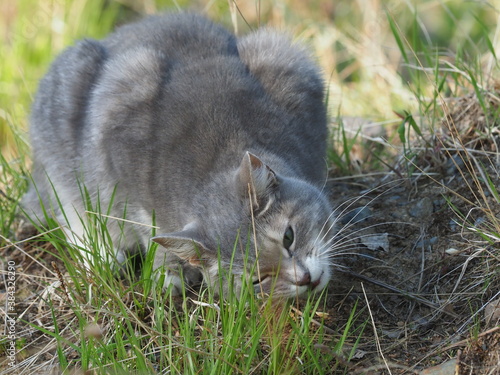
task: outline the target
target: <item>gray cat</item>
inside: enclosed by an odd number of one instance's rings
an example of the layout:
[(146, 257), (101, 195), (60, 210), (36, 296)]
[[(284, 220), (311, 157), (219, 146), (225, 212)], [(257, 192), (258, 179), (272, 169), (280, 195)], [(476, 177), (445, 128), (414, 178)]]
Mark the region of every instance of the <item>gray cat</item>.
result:
[(191, 283), (201, 276), (208, 285), (228, 290), (228, 275), (222, 276), (221, 268), (234, 274), (237, 288), (245, 278), (260, 293), (289, 297), (324, 288), (330, 278), (331, 243), (334, 233), (331, 206), (320, 189), (326, 178), (325, 158), (327, 133), (323, 83), (318, 69), (304, 48), (290, 42), (288, 37), (268, 29), (261, 29), (239, 39), (223, 28), (198, 15), (181, 13), (149, 17), (139, 22), (121, 27), (103, 41), (83, 40), (61, 53), (41, 82), (32, 110), (31, 137), (33, 148), (33, 183), (23, 201), (26, 211), (44, 221), (40, 203), (65, 226), (68, 239), (85, 249), (88, 239), (87, 229), (89, 202), (107, 215), (128, 220), (106, 219), (109, 238), (101, 238), (102, 256), (112, 254), (116, 262), (123, 262), (128, 251), (148, 248), (152, 228), (135, 223), (151, 224), (154, 220), (161, 234), (151, 239), (161, 245), (155, 256), (155, 267), (165, 269), (165, 287), (178, 294), (184, 281)]

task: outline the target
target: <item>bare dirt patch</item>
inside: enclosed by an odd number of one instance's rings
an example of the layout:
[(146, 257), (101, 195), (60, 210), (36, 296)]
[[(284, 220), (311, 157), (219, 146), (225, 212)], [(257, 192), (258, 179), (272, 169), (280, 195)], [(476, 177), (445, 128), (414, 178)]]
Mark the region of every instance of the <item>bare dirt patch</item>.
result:
[[(478, 374), (500, 374), (498, 336), (500, 332), (497, 304), (500, 288), (499, 237), (500, 207), (498, 194), (500, 183), (498, 146), (500, 137), (497, 124), (498, 94), (487, 93), (488, 102), (481, 104), (473, 94), (456, 101), (439, 132), (408, 162), (402, 162), (394, 168), (392, 178), (366, 178), (340, 183), (331, 181), (332, 200), (341, 203), (356, 197), (363, 197), (351, 206), (362, 213), (360, 222), (347, 228), (346, 240), (357, 237), (357, 254), (345, 258), (343, 263), (350, 269), (331, 286), (332, 302), (341, 298), (342, 307), (351, 306), (348, 301), (359, 300), (363, 309), (360, 314), (368, 321), (376, 334), (364, 336), (359, 348), (365, 355), (351, 368), (353, 372), (372, 373)], [(368, 239), (375, 234), (386, 234), (388, 242), (377, 249)], [(337, 318), (342, 319), (350, 310), (337, 308)], [(413, 175), (401, 172), (415, 166)]]

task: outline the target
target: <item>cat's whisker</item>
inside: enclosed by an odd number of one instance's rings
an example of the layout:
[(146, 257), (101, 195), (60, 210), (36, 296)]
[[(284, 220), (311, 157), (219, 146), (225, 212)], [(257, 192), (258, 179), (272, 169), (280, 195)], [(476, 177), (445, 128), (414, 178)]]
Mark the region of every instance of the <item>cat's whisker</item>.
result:
[[(369, 233), (363, 234), (364, 231), (386, 225), (391, 224), (405, 224), (400, 222), (385, 222), (381, 223), (376, 223), (366, 227), (358, 229), (359, 230), (354, 231), (347, 236), (337, 236), (333, 237), (325, 243), (332, 248), (336, 248), (342, 243), (346, 243), (356, 241), (364, 238), (368, 238), (373, 237), (377, 233)], [(333, 242), (333, 241), (337, 239), (337, 242)]]
[(85, 212), (86, 214), (90, 214), (115, 220), (132, 224), (146, 227), (154, 229), (160, 229), (160, 227), (149, 224), (142, 223), (135, 221), (122, 218), (114, 216), (108, 215), (102, 213), (94, 212), (86, 210)]
[[(334, 240), (335, 241), (341, 241), (350, 237), (344, 236), (342, 235), (344, 231), (346, 231), (351, 227), (355, 225), (353, 224), (348, 224), (350, 225), (345, 225), (339, 229), (335, 235), (331, 237), (326, 241), (324, 243), (325, 245), (330, 246), (335, 246)], [(351, 233), (350, 236), (357, 233), (361, 232), (372, 227), (373, 226), (380, 225), (382, 224), (372, 224), (374, 225), (370, 226), (358, 229), (358, 230)]]
[[(367, 203), (358, 209), (358, 212), (345, 224), (338, 229), (336, 235), (332, 237), (329, 241), (330, 241), (337, 236), (352, 226), (357, 224), (362, 220), (357, 221), (355, 220), (361, 212), (378, 198), (392, 189), (396, 188), (400, 184), (396, 184), (396, 185), (390, 188), (390, 189), (379, 194), (373, 198)], [(358, 197), (353, 199), (348, 203), (347, 207), (342, 210), (341, 215), (337, 216), (326, 232), (320, 240), (323, 241), (332, 228), (339, 222), (340, 222), (343, 216), (348, 214), (356, 209), (348, 211), (346, 210), (349, 208), (360, 199), (368, 194), (369, 192), (374, 191), (374, 188), (365, 193)], [(375, 215), (369, 215), (363, 218), (362, 217), (363, 221), (369, 219)], [(381, 187), (391, 183), (391, 182), (381, 185)]]
[(366, 254), (351, 252), (353, 253), (345, 253), (341, 254), (337, 257), (330, 257), (329, 260), (331, 262), (333, 258), (342, 258), (346, 256), (347, 255), (352, 256), (356, 256), (379, 262), (386, 263), (377, 258), (377, 257)]
[(324, 161), (325, 165), (325, 174), (324, 181), (320, 189), (321, 193), (323, 193), (327, 185), (329, 178), (328, 179), (329, 168), (328, 161), (325, 157)]
[[(330, 225), (325, 233), (319, 240), (324, 241), (328, 234), (337, 224), (346, 213), (346, 210), (351, 207), (351, 206), (362, 198), (362, 196), (358, 196), (347, 201), (343, 203), (333, 210), (324, 223), (317, 237), (314, 242), (316, 244), (321, 234), (324, 230), (327, 224), (330, 223)], [(340, 213), (340, 215), (336, 215), (335, 219), (331, 221), (329, 220), (343, 207), (341, 206), (347, 204), (347, 207), (343, 209)], [(352, 220), (357, 216), (355, 215), (351, 220)], [(350, 212), (352, 211), (347, 211), (347, 213)]]
[[(380, 223), (374, 223), (357, 229), (349, 234), (350, 235), (365, 231), (369, 229), (373, 229), (382, 226), (389, 224), (403, 224), (399, 222), (382, 222)], [(338, 236), (352, 228), (354, 228), (357, 223), (350, 223), (352, 224), (347, 224), (341, 227), (338, 232)]]
[(337, 270), (342, 271), (346, 271), (350, 270), (350, 268), (344, 265), (333, 263), (330, 264), (331, 267), (336, 269)]
[[(323, 224), (314, 241), (313, 242), (313, 246), (315, 247), (319, 239), (327, 224), (330, 223), (330, 220), (336, 212), (335, 208), (329, 215)], [(325, 240), (324, 239), (328, 234), (334, 227), (336, 222), (337, 222), (337, 218), (329, 225), (328, 229), (323, 237), (321, 237), (321, 241)]]
[[(335, 219), (321, 239), (322, 242), (329, 233), (342, 218), (344, 216), (349, 213), (354, 211), (356, 208), (349, 211), (347, 210), (350, 208), (356, 203), (360, 200), (365, 197), (370, 193), (387, 185), (395, 184), (393, 186), (372, 198), (364, 205), (357, 209), (359, 210), (345, 225), (338, 229), (338, 233), (339, 233), (349, 226), (357, 223), (356, 218), (360, 215), (364, 208), (368, 207), (371, 204), (377, 199), (386, 194), (397, 187), (402, 184), (402, 182), (396, 181), (390, 181), (374, 188), (368, 190), (364, 193), (359, 196), (353, 198), (344, 202), (336, 208), (328, 218), (321, 229), (320, 234), (324, 229), (326, 224), (331, 218), (341, 207), (345, 205), (345, 208), (343, 208), (339, 215), (337, 215)], [(367, 219), (373, 216), (371, 214), (363, 219)], [(315, 244), (317, 240), (316, 238)]]
[(327, 250), (327, 254), (339, 253), (352, 249), (365, 249), (368, 247), (362, 243), (362, 239), (370, 239), (372, 235), (366, 234), (368, 235), (362, 235), (353, 237), (349, 237), (343, 238), (334, 244), (328, 245)]
[[(358, 244), (351, 244), (349, 245), (344, 245), (338, 248), (336, 248), (333, 252), (331, 248), (330, 250), (326, 252), (325, 253), (328, 258), (336, 256), (340, 254), (343, 254), (350, 253), (355, 250), (361, 250), (363, 247)], [(358, 253), (353, 253), (356, 254)]]
[[(348, 246), (347, 245), (335, 250), (336, 251), (329, 251), (327, 257), (334, 257), (338, 255), (338, 254), (342, 254), (349, 253), (355, 250), (361, 250), (365, 247), (356, 244), (352, 244)], [(355, 254), (359, 254), (357, 253), (352, 253)]]

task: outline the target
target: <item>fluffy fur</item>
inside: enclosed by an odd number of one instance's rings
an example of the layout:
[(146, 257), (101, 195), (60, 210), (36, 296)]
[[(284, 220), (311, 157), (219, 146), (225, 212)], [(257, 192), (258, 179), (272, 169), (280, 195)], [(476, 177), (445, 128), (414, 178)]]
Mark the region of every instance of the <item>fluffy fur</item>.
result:
[[(320, 188), (325, 179), (325, 158), (327, 133), (323, 83), (318, 69), (305, 49), (284, 35), (268, 29), (261, 29), (239, 39), (221, 27), (198, 15), (180, 13), (155, 16), (122, 27), (102, 41), (83, 40), (61, 53), (41, 82), (32, 110), (31, 131), (34, 158), (33, 183), (22, 203), (28, 212), (43, 220), (40, 202), (64, 223), (60, 203), (68, 221), (68, 239), (84, 247), (86, 235), (81, 219), (85, 220), (84, 186), (93, 204), (98, 204), (111, 215), (151, 225), (153, 213), (161, 234), (152, 239), (161, 245), (156, 254), (155, 267), (166, 269), (166, 286), (172, 285), (174, 293), (180, 291), (182, 273), (189, 284), (202, 275), (207, 283), (215, 286), (219, 279), (219, 264), (243, 276), (257, 264), (253, 282), (256, 290), (279, 296), (294, 296), (312, 289), (321, 290), (330, 279), (329, 244), (333, 234), (330, 205)], [(102, 253), (111, 251), (122, 262), (126, 252), (148, 249), (151, 231), (146, 227), (109, 219), (107, 226), (112, 239)]]

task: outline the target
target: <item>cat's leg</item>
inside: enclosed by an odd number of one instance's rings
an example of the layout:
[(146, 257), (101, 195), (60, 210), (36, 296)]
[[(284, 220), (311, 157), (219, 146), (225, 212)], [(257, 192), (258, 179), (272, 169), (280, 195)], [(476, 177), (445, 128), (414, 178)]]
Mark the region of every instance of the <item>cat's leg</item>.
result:
[(170, 290), (170, 292), (173, 296), (182, 295), (183, 288), (188, 288), (197, 286), (201, 284), (203, 280), (203, 276), (200, 270), (183, 261), (178, 257), (170, 253), (162, 247), (158, 247), (155, 256), (154, 265), (154, 269), (158, 271), (157, 275), (157, 279), (164, 275), (163, 288), (165, 290)]
[(182, 267), (180, 263), (178, 258), (166, 252), (162, 247), (158, 247), (155, 255), (153, 269), (158, 271), (157, 278), (161, 277), (162, 273), (164, 274), (164, 278), (163, 287), (165, 290), (170, 289), (170, 293), (174, 296), (181, 295), (182, 293), (182, 289), (184, 284), (181, 275), (182, 271)]
[[(64, 217), (58, 217), (68, 242), (78, 249), (82, 255), (83, 261), (86, 268), (90, 270), (92, 266), (103, 262), (108, 263), (118, 270), (124, 265), (127, 259), (123, 237), (117, 229), (110, 226), (103, 228), (99, 226), (106, 225), (101, 223), (90, 216), (94, 214), (79, 210), (74, 207), (66, 207), (64, 210), (65, 214)], [(108, 235), (101, 235), (106, 232)]]

